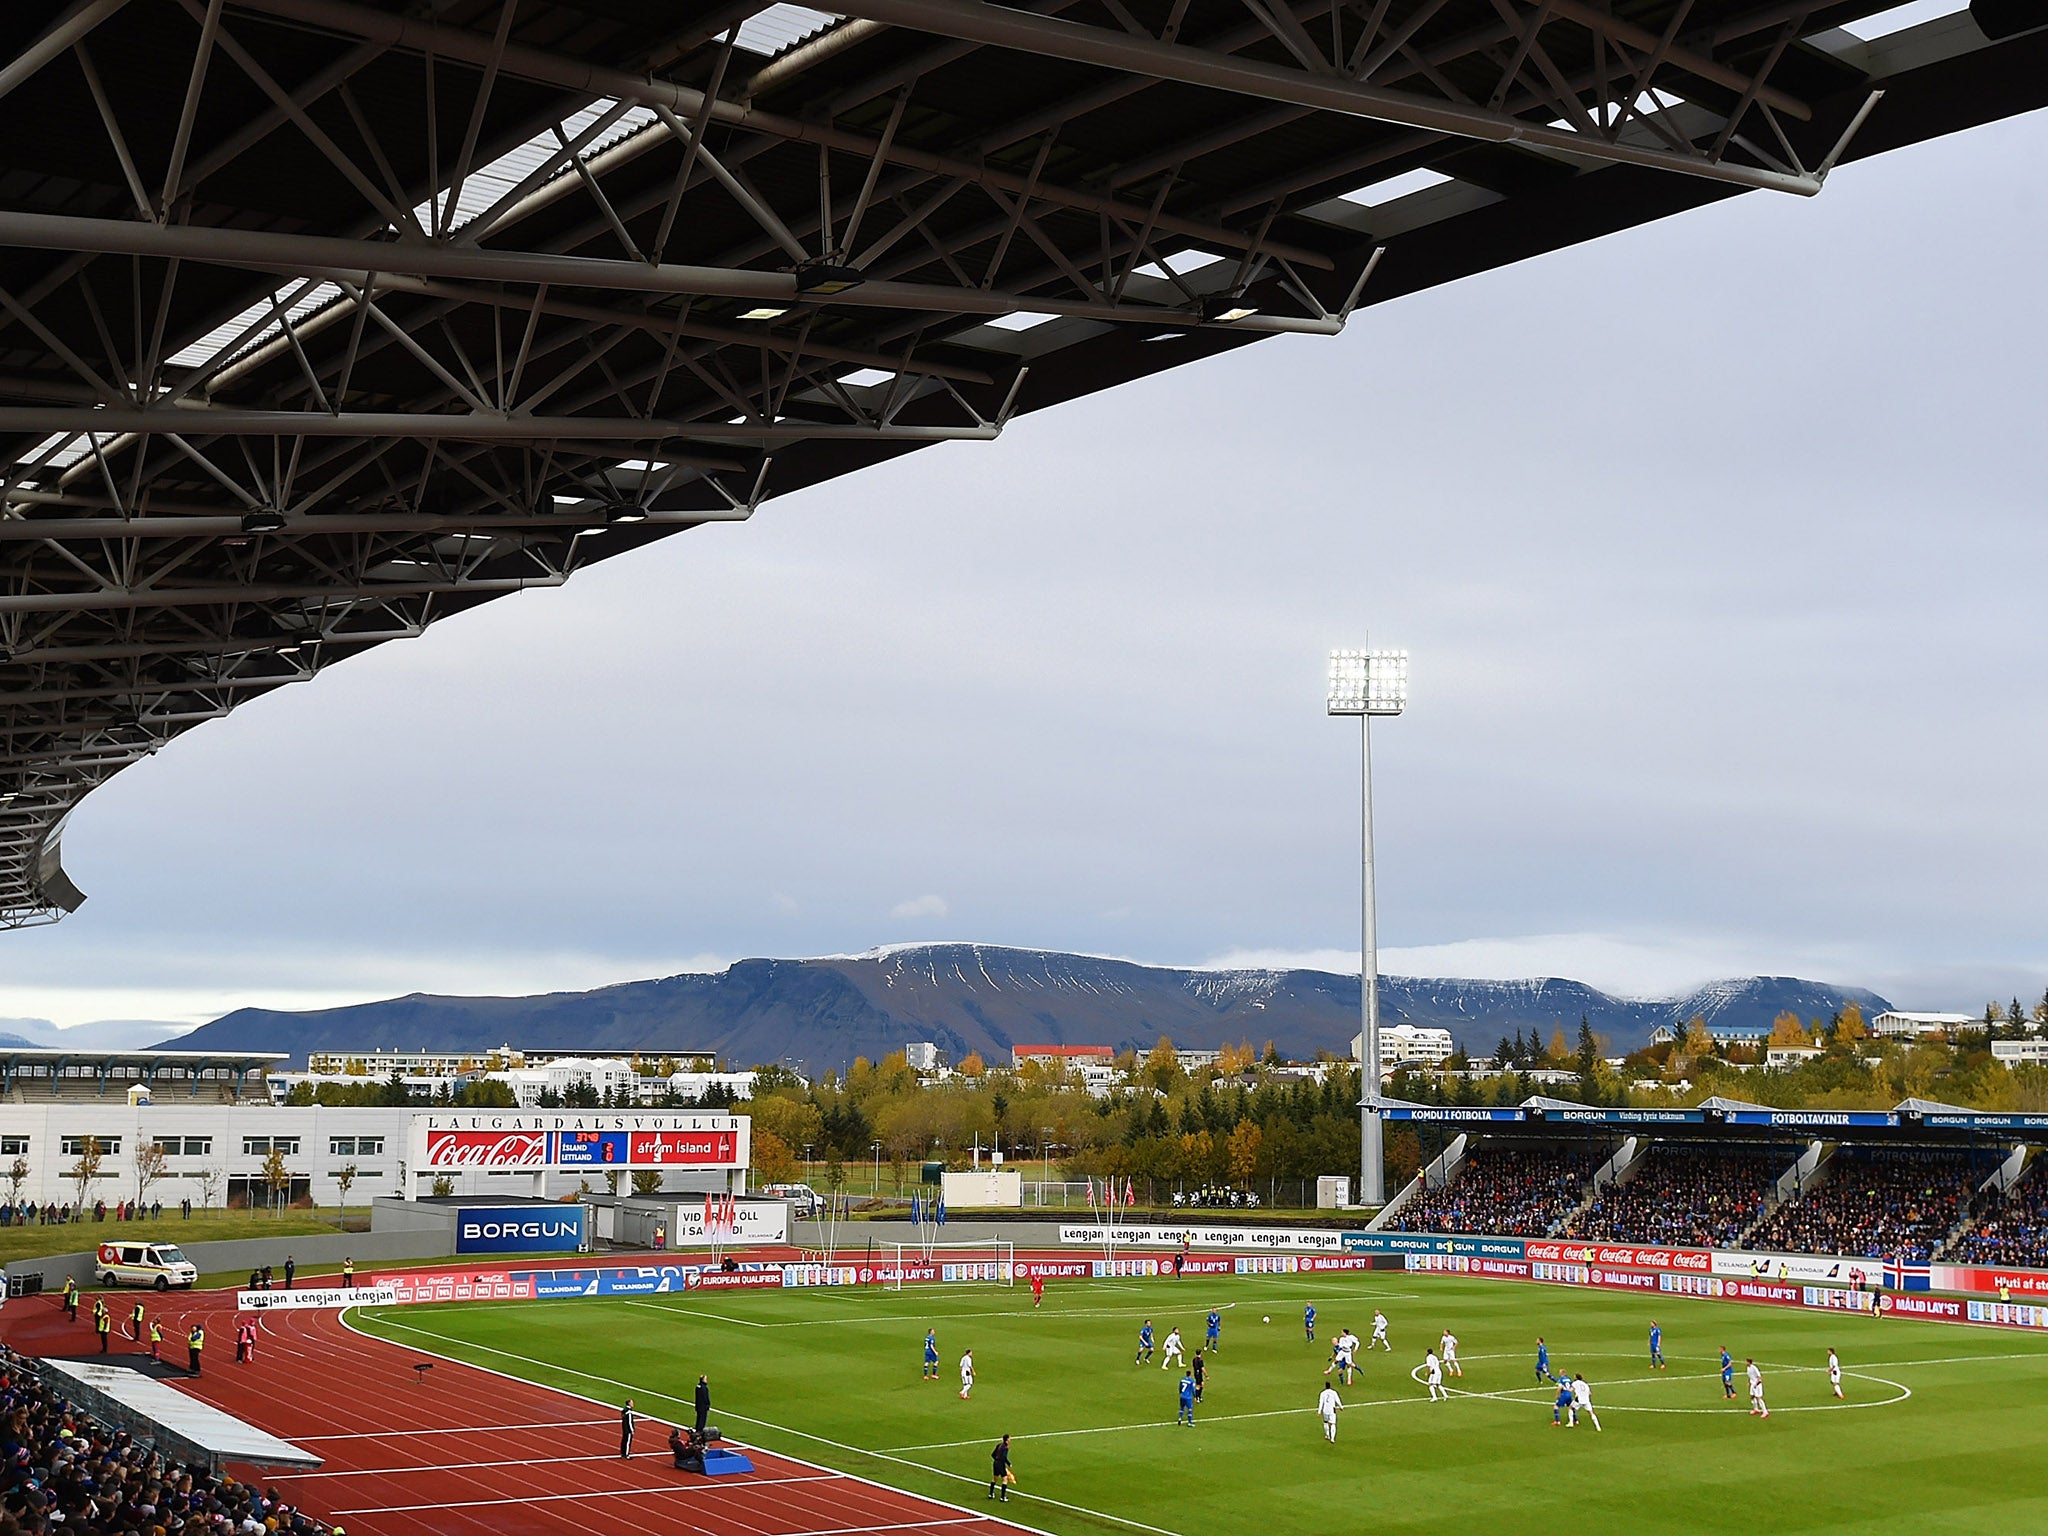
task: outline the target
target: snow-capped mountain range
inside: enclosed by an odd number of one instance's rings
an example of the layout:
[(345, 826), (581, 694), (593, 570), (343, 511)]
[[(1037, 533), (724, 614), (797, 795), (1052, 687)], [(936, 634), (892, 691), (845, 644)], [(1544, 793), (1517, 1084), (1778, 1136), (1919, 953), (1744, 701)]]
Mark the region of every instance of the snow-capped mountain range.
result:
[[(523, 997), (411, 996), (305, 1013), (241, 1009), (176, 1040), (180, 1049), (278, 1050), (302, 1061), (310, 1050), (483, 1050), (506, 1042), (522, 1048), (711, 1052), (739, 1066), (787, 1059), (819, 1071), (930, 1040), (957, 1059), (972, 1051), (998, 1062), (1017, 1044), (1101, 1044), (1147, 1048), (1164, 1034), (1186, 1049), (1272, 1041), (1289, 1057), (1348, 1051), (1359, 1013), (1359, 978), (1312, 970), (1204, 970), (973, 943), (898, 945), (856, 956), (742, 960), (719, 972), (624, 983), (588, 991)], [(1783, 977), (1753, 977), (1712, 983), (1684, 996), (1659, 1000), (1623, 999), (1567, 979), (1491, 980), (1385, 977), (1381, 985), (1383, 1021), (1447, 1026), (1461, 1045), (1480, 1053), (1517, 1031), (1574, 1033), (1582, 1016), (1619, 1051), (1644, 1045), (1655, 1026), (1702, 1017), (1711, 1023), (1765, 1025), (1788, 1008), (1804, 1018), (1824, 1017), (1851, 999), (1873, 1013), (1889, 1005), (1869, 990)]]

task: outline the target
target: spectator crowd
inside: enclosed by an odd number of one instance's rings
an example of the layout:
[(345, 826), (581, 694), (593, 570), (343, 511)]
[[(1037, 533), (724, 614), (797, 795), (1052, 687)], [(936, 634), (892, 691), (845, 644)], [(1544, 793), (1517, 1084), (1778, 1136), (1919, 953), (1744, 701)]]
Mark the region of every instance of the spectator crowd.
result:
[(2038, 1173), (2027, 1178), (1984, 1214), (1981, 1220), (1952, 1247), (1946, 1257), (1957, 1263), (2048, 1269), (2048, 1183)]
[(1545, 1235), (1581, 1201), (1594, 1166), (1592, 1153), (1575, 1148), (1481, 1144), (1470, 1150), (1449, 1185), (1421, 1191), (1398, 1214), (1392, 1228), (1403, 1232), (1490, 1233), (1536, 1237)]
[(175, 1465), (121, 1431), (113, 1431), (71, 1406), (35, 1375), (21, 1355), (0, 1347), (0, 1536), (286, 1536), (329, 1536), (328, 1528), (285, 1503), (274, 1489), (264, 1491), (208, 1470)]
[(1626, 1182), (1607, 1185), (1567, 1227), (1567, 1235), (1596, 1241), (1680, 1247), (1730, 1247), (1763, 1213), (1765, 1196), (1796, 1154), (1784, 1149), (1696, 1147), (1658, 1142), (1650, 1147)]
[(1968, 1212), (1976, 1183), (1989, 1175), (1990, 1166), (1967, 1151), (1929, 1148), (1842, 1148), (1827, 1166), (1825, 1178), (1779, 1208), (1752, 1233), (1746, 1245), (1750, 1249), (1927, 1262)]

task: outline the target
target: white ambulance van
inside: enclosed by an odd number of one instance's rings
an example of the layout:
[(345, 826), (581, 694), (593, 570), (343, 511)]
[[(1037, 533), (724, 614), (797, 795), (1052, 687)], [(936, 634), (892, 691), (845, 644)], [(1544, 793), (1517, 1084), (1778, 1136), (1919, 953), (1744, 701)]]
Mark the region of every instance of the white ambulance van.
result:
[(101, 1285), (109, 1288), (125, 1285), (151, 1286), (160, 1291), (174, 1287), (191, 1288), (197, 1280), (197, 1269), (175, 1244), (121, 1241), (100, 1244), (97, 1251), (96, 1264)]

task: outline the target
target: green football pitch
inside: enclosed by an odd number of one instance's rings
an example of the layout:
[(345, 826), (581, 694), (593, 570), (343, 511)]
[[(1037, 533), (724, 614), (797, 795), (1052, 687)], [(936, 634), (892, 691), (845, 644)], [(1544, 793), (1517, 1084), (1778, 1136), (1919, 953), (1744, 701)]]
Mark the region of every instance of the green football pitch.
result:
[[(1383, 1532), (1890, 1533), (1915, 1516), (1940, 1533), (2048, 1533), (2048, 1341), (2013, 1332), (1545, 1286), (1384, 1274), (1050, 1283), (1038, 1312), (1025, 1287), (923, 1286), (899, 1292), (831, 1289), (424, 1306), (352, 1314), (362, 1331), (615, 1404), (631, 1393), (646, 1412), (683, 1416), (700, 1371), (714, 1382), (715, 1420), (735, 1439), (937, 1498), (983, 1508), (991, 1442), (1010, 1432), (1018, 1484), (1006, 1514), (1057, 1536), (1246, 1536), (1339, 1529), (1364, 1519)], [(1174, 1424), (1176, 1371), (1133, 1364), (1138, 1326), (1180, 1327), (1192, 1353), (1210, 1307), (1222, 1308), (1223, 1334), (1193, 1429)], [(1375, 1305), (1388, 1315), (1393, 1350), (1364, 1352), (1332, 1446), (1313, 1414), (1331, 1339), (1343, 1325), (1368, 1338)], [(1553, 1388), (1535, 1383), (1534, 1347), (1542, 1335), (1555, 1372), (1587, 1376), (1604, 1429), (1551, 1427)], [(1431, 1403), (1418, 1379), (1424, 1351), (1449, 1326), (1465, 1367), (1449, 1402)], [(1767, 1372), (1768, 1421), (1750, 1417), (1739, 1372), (1749, 1356)], [(941, 1381), (921, 1381), (923, 1333), (938, 1332)], [(1722, 1344), (1736, 1356), (1738, 1399), (1724, 1400), (1717, 1361)], [(1651, 1370), (1645, 1341), (1652, 1318), (1662, 1323), (1668, 1370)], [(1844, 1364), (1845, 1402), (1832, 1398), (1823, 1368), (1831, 1344)], [(971, 1347), (979, 1374), (970, 1400), (958, 1398), (958, 1358)], [(1304, 1339), (1302, 1307), (1318, 1307), (1317, 1344)]]

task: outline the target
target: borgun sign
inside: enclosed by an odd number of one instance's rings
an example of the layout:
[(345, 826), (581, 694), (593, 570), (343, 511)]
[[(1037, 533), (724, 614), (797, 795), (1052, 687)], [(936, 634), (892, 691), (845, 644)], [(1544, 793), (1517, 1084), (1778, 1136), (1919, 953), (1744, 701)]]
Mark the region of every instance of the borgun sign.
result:
[(750, 1120), (741, 1116), (682, 1113), (424, 1113), (414, 1115), (411, 1138), (415, 1166), (426, 1170), (476, 1168), (534, 1173), (592, 1168), (653, 1169), (684, 1167), (726, 1169), (747, 1167), (750, 1150)]

